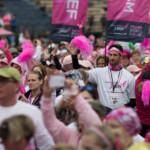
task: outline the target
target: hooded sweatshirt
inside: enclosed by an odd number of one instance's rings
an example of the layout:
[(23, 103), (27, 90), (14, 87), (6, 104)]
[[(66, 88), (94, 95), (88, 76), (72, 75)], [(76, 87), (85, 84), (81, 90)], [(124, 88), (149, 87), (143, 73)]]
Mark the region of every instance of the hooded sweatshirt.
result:
[[(56, 144), (59, 143), (65, 143), (70, 144), (74, 146), (77, 146), (79, 143), (81, 135), (81, 133), (77, 131), (75, 131), (69, 128), (63, 123), (56, 118), (54, 110), (54, 107), (51, 99), (47, 98), (46, 98), (43, 96), (40, 103), (41, 103), (41, 107), (44, 121), (47, 128), (49, 132), (52, 136)], [(102, 123), (98, 116), (85, 99), (80, 95), (78, 95), (75, 99), (75, 108), (78, 114), (80, 119), (81, 119), (85, 129), (86, 129), (94, 125), (101, 125)]]

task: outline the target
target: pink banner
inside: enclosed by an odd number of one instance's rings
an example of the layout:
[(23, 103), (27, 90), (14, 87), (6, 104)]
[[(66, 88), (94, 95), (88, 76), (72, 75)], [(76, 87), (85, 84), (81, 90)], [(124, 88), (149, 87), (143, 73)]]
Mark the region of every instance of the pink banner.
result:
[(150, 4), (150, 0), (108, 0), (107, 22), (106, 35), (106, 39), (111, 40), (125, 41), (138, 42), (142, 43), (146, 34), (147, 23), (148, 17), (149, 8)]
[(82, 23), (83, 26), (85, 26), (87, 10), (88, 6), (88, 0), (54, 0), (53, 3), (53, 11), (52, 20), (52, 24), (56, 24), (71, 25), (77, 26), (77, 24)]
[(148, 14), (149, 10), (149, 4), (150, 4), (149, 0), (108, 0), (108, 5), (107, 20), (118, 20), (129, 21), (138, 22), (147, 23)]
[[(146, 36), (145, 36), (146, 38), (150, 38), (150, 7), (149, 6), (148, 19), (147, 20)], [(150, 6), (150, 5), (149, 5)]]
[(86, 19), (88, 4), (88, 0), (53, 0), (53, 7), (52, 18), (51, 35), (51, 40), (56, 41), (71, 41), (74, 37), (79, 35), (79, 29), (77, 25), (80, 24), (84, 25), (83, 26), (83, 32), (84, 30)]

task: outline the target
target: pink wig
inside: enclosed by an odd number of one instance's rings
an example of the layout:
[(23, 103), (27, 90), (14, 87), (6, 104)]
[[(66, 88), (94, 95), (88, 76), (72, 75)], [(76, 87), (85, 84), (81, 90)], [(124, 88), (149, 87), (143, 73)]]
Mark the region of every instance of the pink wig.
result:
[(33, 58), (35, 52), (34, 47), (31, 41), (29, 40), (25, 40), (22, 45), (23, 46), (21, 46), (23, 51), (22, 52), (18, 57), (18, 62), (26, 62), (32, 58)]
[(144, 104), (144, 106), (149, 106), (150, 102), (150, 81), (148, 80), (144, 82), (142, 89), (142, 100)]
[[(4, 49), (4, 46), (5, 40), (0, 40), (0, 49)], [(7, 43), (7, 48), (8, 50), (9, 46)]]
[(83, 55), (86, 56), (87, 56), (87, 53), (91, 55), (93, 54), (93, 45), (90, 43), (89, 38), (88, 40), (85, 36), (81, 35), (80, 36), (76, 36), (71, 42), (70, 45), (74, 45), (79, 49), (80, 49)]

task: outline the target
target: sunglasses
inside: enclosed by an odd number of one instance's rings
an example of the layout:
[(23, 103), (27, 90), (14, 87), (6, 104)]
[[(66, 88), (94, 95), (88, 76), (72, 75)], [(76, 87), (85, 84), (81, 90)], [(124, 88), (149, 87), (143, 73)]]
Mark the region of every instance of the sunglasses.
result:
[(81, 87), (80, 90), (81, 91), (86, 90), (91, 92), (93, 89), (93, 87), (88, 85), (88, 86)]

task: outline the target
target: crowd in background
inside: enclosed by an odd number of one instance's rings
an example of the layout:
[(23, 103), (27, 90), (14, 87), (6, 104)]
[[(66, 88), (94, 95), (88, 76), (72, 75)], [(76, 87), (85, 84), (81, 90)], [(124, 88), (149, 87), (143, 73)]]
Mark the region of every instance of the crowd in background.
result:
[[(1, 37), (0, 42), (0, 150), (93, 150), (150, 150), (150, 40), (145, 38), (143, 43), (137, 43), (114, 41), (105, 41), (105, 37), (96, 36), (92, 34), (86, 37), (80, 32), (79, 36), (75, 37), (69, 42), (64, 41), (56, 42), (50, 40), (50, 33), (48, 30), (39, 37), (36, 32), (35, 35), (30, 35), (30, 31), (26, 30), (18, 35), (16, 34), (17, 26), (17, 21), (13, 15), (7, 12), (4, 16), (0, 16), (0, 27), (13, 32), (13, 36)], [(94, 16), (90, 15), (88, 19), (90, 33), (94, 27)], [(101, 19), (102, 26), (105, 30), (106, 24), (106, 19), (105, 15)], [(5, 8), (0, 3), (0, 11)], [(81, 31), (82, 26), (79, 26), (79, 31)], [(45, 11), (44, 5), (41, 10)]]
[[(106, 44), (104, 37), (96, 38), (93, 34), (88, 37), (79, 34), (81, 45), (80, 49), (74, 38), (71, 42), (64, 42), (56, 43), (46, 41), (47, 36), (40, 39), (35, 39), (31, 40), (28, 32), (26, 32), (26, 36), (22, 35), (19, 42), (19, 46), (13, 46), (5, 39), (0, 39), (0, 114), (0, 134), (1, 142), (0, 149), (13, 150), (31, 150), (35, 149), (44, 150), (49, 149), (53, 150), (58, 149), (109, 150), (137, 150), (141, 148), (150, 149), (149, 142), (150, 116), (149, 96), (150, 64), (149, 58), (150, 58), (149, 42), (146, 38), (143, 44), (125, 42), (111, 41)], [(89, 46), (92, 46), (92, 54), (82, 52)], [(85, 41), (81, 38), (86, 38), (87, 42), (84, 48)]]

